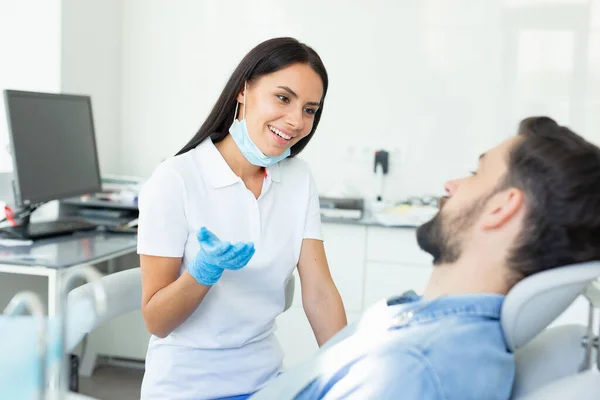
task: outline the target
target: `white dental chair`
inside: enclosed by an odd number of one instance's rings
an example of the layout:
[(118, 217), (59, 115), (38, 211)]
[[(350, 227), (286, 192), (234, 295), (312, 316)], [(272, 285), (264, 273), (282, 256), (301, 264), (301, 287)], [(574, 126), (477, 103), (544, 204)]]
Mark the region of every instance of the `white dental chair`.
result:
[(86, 335), (99, 326), (121, 315), (140, 309), (142, 294), (140, 268), (133, 268), (110, 274), (100, 278), (99, 282), (106, 295), (106, 309), (104, 313), (98, 314), (93, 311), (94, 295), (93, 287), (89, 284), (85, 284), (74, 289), (68, 295), (67, 307), (71, 315), (86, 315), (85, 319), (80, 319), (76, 325), (70, 325), (67, 340), (67, 350), (72, 351)]
[[(548, 384), (565, 377), (576, 375), (580, 369), (585, 357), (585, 351), (580, 342), (585, 333), (585, 327), (577, 325), (545, 329), (553, 321), (600, 275), (600, 261), (576, 265), (567, 266), (536, 274), (519, 282), (506, 297), (503, 307), (501, 321), (508, 347), (516, 355), (516, 376), (511, 400), (522, 399)], [(310, 358), (271, 383), (251, 397), (253, 400), (294, 399), (318, 374), (320, 360), (317, 352), (317, 357)], [(571, 383), (565, 390), (571, 389), (570, 385), (575, 385), (590, 379), (586, 376), (579, 376), (579, 381)], [(337, 344), (330, 342), (320, 349), (320, 353)], [(345, 336), (338, 337), (338, 342), (352, 334), (353, 330), (349, 329)], [(581, 399), (573, 396), (561, 397), (561, 399)], [(539, 400), (545, 397), (528, 398), (526, 400)], [(596, 392), (596, 398), (600, 398), (600, 392)]]
[[(594, 280), (600, 276), (600, 262), (590, 262), (577, 265), (563, 267), (539, 273), (518, 283), (508, 294), (504, 303), (502, 313), (502, 324), (508, 348), (515, 353), (516, 372), (511, 399), (550, 399), (550, 397), (529, 397), (536, 396), (537, 390), (568, 377), (574, 377), (584, 368), (586, 353), (591, 351), (591, 344), (588, 349), (582, 344), (587, 334), (593, 336), (584, 325), (568, 325), (545, 329), (548, 325), (560, 315), (580, 294), (587, 294), (586, 290), (594, 285)], [(589, 377), (582, 375), (571, 381), (570, 385), (577, 386), (587, 380), (593, 380), (593, 376)], [(583, 397), (568, 396), (552, 398), (574, 398), (583, 399)], [(600, 398), (600, 392), (596, 392), (595, 398)]]
[[(564, 355), (568, 356), (565, 361), (569, 364), (570, 373), (552, 381), (524, 397), (523, 400), (557, 400), (562, 399), (595, 400), (600, 398), (600, 335), (600, 321), (595, 320), (600, 311), (600, 281), (596, 280), (588, 286), (583, 294), (588, 301), (590, 306), (587, 330), (572, 331), (567, 338), (564, 334), (560, 341), (550, 343), (551, 347), (547, 351), (557, 352), (555, 366), (564, 361)], [(566, 368), (562, 368), (562, 372), (569, 372)], [(568, 345), (564, 345), (571, 342), (574, 346)], [(574, 347), (578, 341), (579, 347)], [(578, 360), (580, 365), (574, 365)]]
[[(88, 284), (83, 285), (71, 291), (68, 297), (68, 310), (71, 315), (86, 315), (85, 319), (80, 319), (76, 325), (70, 324), (67, 345), (67, 349), (72, 350), (77, 346), (86, 335), (101, 325), (115, 318), (141, 308), (142, 297), (141, 272), (139, 267), (118, 272), (104, 276), (98, 281), (106, 294), (106, 309), (104, 313), (98, 314), (94, 312), (94, 291), (92, 285)], [(295, 284), (295, 279), (292, 274), (285, 287), (285, 312), (291, 305), (293, 300)]]

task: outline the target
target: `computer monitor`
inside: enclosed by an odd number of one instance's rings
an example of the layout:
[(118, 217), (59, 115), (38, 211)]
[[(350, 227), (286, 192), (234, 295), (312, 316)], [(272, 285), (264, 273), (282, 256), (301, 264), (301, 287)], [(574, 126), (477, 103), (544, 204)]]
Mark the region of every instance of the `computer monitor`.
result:
[(15, 186), (15, 201), (20, 206), (28, 206), (53, 200), (101, 191), (101, 183), (90, 96), (5, 90), (5, 105), (13, 159)]
[[(36, 206), (48, 201), (102, 191), (90, 96), (79, 95), (60, 94), (5, 90), (4, 94), (9, 136), (12, 149), (14, 192), (15, 202), (19, 208), (33, 210)], [(29, 224), (29, 213), (24, 213), (25, 216), (17, 227), (2, 228), (3, 233), (24, 238), (40, 238), (96, 228), (93, 224), (76, 221), (61, 220), (44, 223)]]

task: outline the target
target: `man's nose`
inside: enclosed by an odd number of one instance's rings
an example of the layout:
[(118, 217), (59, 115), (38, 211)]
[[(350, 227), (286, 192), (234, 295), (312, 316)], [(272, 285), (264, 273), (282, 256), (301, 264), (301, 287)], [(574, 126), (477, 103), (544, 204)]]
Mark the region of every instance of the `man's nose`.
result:
[(458, 188), (459, 186), (459, 180), (450, 180), (445, 183), (444, 188), (448, 196), (452, 196)]

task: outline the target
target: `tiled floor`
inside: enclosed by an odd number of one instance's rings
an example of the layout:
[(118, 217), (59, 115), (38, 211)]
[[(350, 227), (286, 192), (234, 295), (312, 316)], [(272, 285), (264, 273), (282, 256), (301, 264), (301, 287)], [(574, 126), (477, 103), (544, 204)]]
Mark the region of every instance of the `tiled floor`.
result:
[(88, 378), (81, 377), (79, 384), (79, 393), (101, 400), (140, 400), (140, 388), (144, 371), (139, 369), (127, 368), (116, 366), (103, 365), (96, 368), (92, 377)]

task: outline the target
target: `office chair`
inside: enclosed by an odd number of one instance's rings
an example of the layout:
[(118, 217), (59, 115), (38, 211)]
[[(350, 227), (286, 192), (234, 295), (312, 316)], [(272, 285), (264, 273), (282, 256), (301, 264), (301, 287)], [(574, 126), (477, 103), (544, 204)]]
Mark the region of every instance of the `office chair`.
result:
[(594, 280), (600, 276), (600, 262), (596, 261), (562, 267), (539, 273), (520, 281), (508, 294), (503, 305), (501, 321), (508, 348), (515, 353), (515, 378), (511, 399), (521, 399), (550, 383), (578, 373), (584, 364), (587, 349), (581, 344), (588, 330), (584, 325), (567, 325), (546, 329), (579, 295), (587, 293), (588, 288), (595, 286)]

